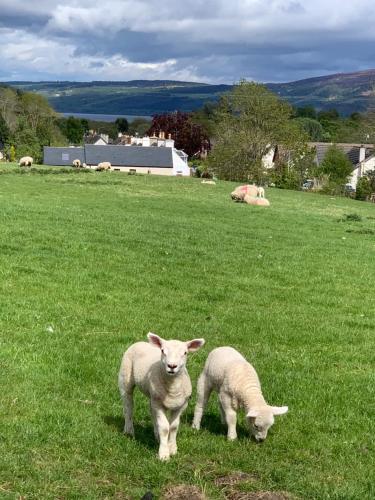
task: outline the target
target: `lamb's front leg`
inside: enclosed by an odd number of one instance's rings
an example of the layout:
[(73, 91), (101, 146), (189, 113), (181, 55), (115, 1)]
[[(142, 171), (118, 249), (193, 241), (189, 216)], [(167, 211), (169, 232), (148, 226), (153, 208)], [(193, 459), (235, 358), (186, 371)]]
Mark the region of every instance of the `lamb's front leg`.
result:
[(225, 415), (225, 419), (228, 427), (227, 436), (228, 440), (234, 440), (237, 438), (236, 425), (237, 417), (236, 410), (232, 408), (231, 397), (224, 393), (220, 393), (219, 397), (221, 406)]
[(152, 403), (153, 407), (153, 412), (155, 417), (155, 421), (160, 443), (159, 446), (159, 451), (158, 455), (160, 460), (169, 460), (170, 456), (168, 441), (169, 437), (169, 433), (170, 425), (167, 417), (164, 410), (161, 406), (157, 404), (156, 405), (154, 400)]
[(179, 409), (171, 412), (169, 421), (170, 425), (169, 430), (169, 437), (168, 442), (170, 455), (175, 455), (177, 452), (177, 446), (176, 439), (180, 421), (181, 414), (183, 413), (186, 408), (188, 403), (187, 402)]

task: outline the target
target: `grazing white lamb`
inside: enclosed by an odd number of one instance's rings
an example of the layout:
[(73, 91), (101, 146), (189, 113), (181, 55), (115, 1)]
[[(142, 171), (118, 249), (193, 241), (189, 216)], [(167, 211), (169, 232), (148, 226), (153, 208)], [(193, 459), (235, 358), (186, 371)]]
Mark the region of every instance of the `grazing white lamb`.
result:
[(191, 382), (186, 367), (187, 353), (196, 351), (204, 345), (204, 339), (196, 339), (186, 342), (175, 340), (167, 341), (150, 332), (148, 336), (149, 343), (145, 342), (138, 342), (129, 347), (123, 356), (118, 379), (119, 387), (123, 402), (125, 422), (124, 433), (134, 436), (133, 417), (133, 389), (136, 385), (143, 393), (150, 398), (150, 404), (153, 421), (155, 437), (159, 440), (159, 460), (168, 460), (170, 456), (177, 453), (176, 437), (181, 415), (187, 406), (192, 391)]
[(260, 382), (256, 372), (252, 365), (236, 350), (230, 347), (220, 347), (215, 349), (209, 354), (203, 371), (198, 380), (197, 399), (192, 427), (199, 430), (204, 409), (213, 389), (219, 393), (219, 405), (222, 421), (227, 423), (228, 429), (227, 436), (229, 440), (237, 439), (236, 424), (236, 413), (239, 408), (245, 408), (247, 419), (251, 427), (253, 435), (257, 441), (262, 441), (266, 438), (268, 430), (274, 424), (274, 416), (284, 414), (288, 411), (288, 407), (275, 407), (267, 404), (262, 394)]
[(79, 159), (75, 159), (74, 161), (73, 159), (72, 166), (76, 168), (81, 168), (81, 161)]
[(25, 166), (26, 167), (31, 167), (33, 163), (33, 158), (29, 156), (24, 156), (26, 157), (22, 157), (19, 162), (19, 166), (21, 167)]
[(106, 171), (111, 169), (111, 163), (109, 162), (103, 162), (99, 163), (96, 169), (98, 171)]

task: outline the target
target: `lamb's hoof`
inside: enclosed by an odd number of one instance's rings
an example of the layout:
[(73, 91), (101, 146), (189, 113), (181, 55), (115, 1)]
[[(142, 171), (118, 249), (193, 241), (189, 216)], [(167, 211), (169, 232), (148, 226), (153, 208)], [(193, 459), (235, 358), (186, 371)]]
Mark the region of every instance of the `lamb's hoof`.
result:
[(169, 448), (170, 456), (173, 456), (177, 454), (177, 446), (175, 445), (170, 445)]
[(230, 441), (234, 441), (238, 438), (237, 437), (236, 435), (232, 436), (227, 436), (227, 440)]
[(192, 426), (192, 428), (196, 430), (200, 430), (200, 424), (193, 423)]
[(123, 432), (124, 434), (134, 438), (134, 429), (132, 428), (128, 428), (124, 427)]
[(159, 453), (159, 457), (160, 461), (168, 461), (170, 459), (170, 455), (169, 452), (167, 453)]

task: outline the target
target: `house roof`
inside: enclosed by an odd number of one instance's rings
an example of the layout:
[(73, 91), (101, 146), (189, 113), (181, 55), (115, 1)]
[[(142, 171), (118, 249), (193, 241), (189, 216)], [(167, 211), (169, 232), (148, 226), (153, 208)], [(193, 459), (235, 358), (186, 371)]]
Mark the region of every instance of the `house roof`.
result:
[(159, 147), (131, 146), (101, 145), (86, 145), (82, 147), (44, 147), (44, 164), (57, 166), (72, 165), (73, 160), (78, 159), (83, 163), (90, 165), (96, 165), (101, 162), (108, 161), (114, 166), (139, 167), (173, 168), (173, 148)]
[(78, 158), (83, 164), (85, 161), (84, 147), (44, 147), (44, 164), (56, 166), (71, 166), (73, 161)]
[(310, 146), (315, 148), (316, 152), (316, 160), (319, 166), (322, 163), (329, 148), (335, 145), (339, 149), (345, 153), (352, 164), (354, 168), (358, 165), (360, 156), (360, 149), (365, 147), (365, 160), (369, 159), (375, 152), (374, 145), (367, 144), (349, 143), (339, 143), (335, 144), (329, 143), (309, 143)]
[(97, 134), (92, 134), (94, 135), (86, 135), (84, 138), (84, 143), (87, 144), (94, 144), (98, 141), (101, 140), (106, 143), (107, 142), (101, 135)]
[(173, 168), (172, 148), (159, 147), (131, 146), (107, 145), (109, 146), (85, 145), (86, 161), (87, 165), (96, 165), (101, 162), (107, 161), (116, 166), (143, 167), (148, 167)]

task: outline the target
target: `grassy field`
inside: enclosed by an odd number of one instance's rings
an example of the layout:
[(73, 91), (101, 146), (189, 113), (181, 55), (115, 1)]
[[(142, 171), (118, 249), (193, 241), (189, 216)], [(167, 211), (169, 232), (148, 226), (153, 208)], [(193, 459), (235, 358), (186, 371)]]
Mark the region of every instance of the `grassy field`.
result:
[[(344, 199), (270, 189), (266, 192), (272, 204), (270, 210), (232, 203), (228, 196), (233, 184), (203, 185), (196, 179), (129, 176), (119, 173), (20, 175), (16, 170), (0, 177), (0, 499), (139, 499), (149, 489), (159, 498), (172, 486), (191, 485), (202, 490), (209, 499), (255, 498), (250, 492), (283, 491), (302, 499), (374, 499), (374, 461), (375, 341), (374, 337), (375, 205)], [(189, 358), (189, 369), (194, 386), (208, 352), (218, 345), (233, 345), (250, 359), (259, 373), (265, 396), (272, 405), (289, 405), (289, 414), (278, 418), (265, 443), (258, 445), (248, 437), (242, 416), (239, 423), (239, 441), (228, 443), (220, 421), (215, 396), (211, 399), (201, 433), (190, 429), (196, 393), (182, 420), (178, 438), (179, 454), (168, 463), (159, 463), (146, 400), (138, 393), (136, 399), (136, 440), (122, 436), (122, 409), (117, 387), (117, 374), (123, 351), (133, 342), (144, 339), (149, 329), (166, 338), (206, 338), (206, 347)], [(237, 484), (226, 476), (236, 472), (248, 474)]]

